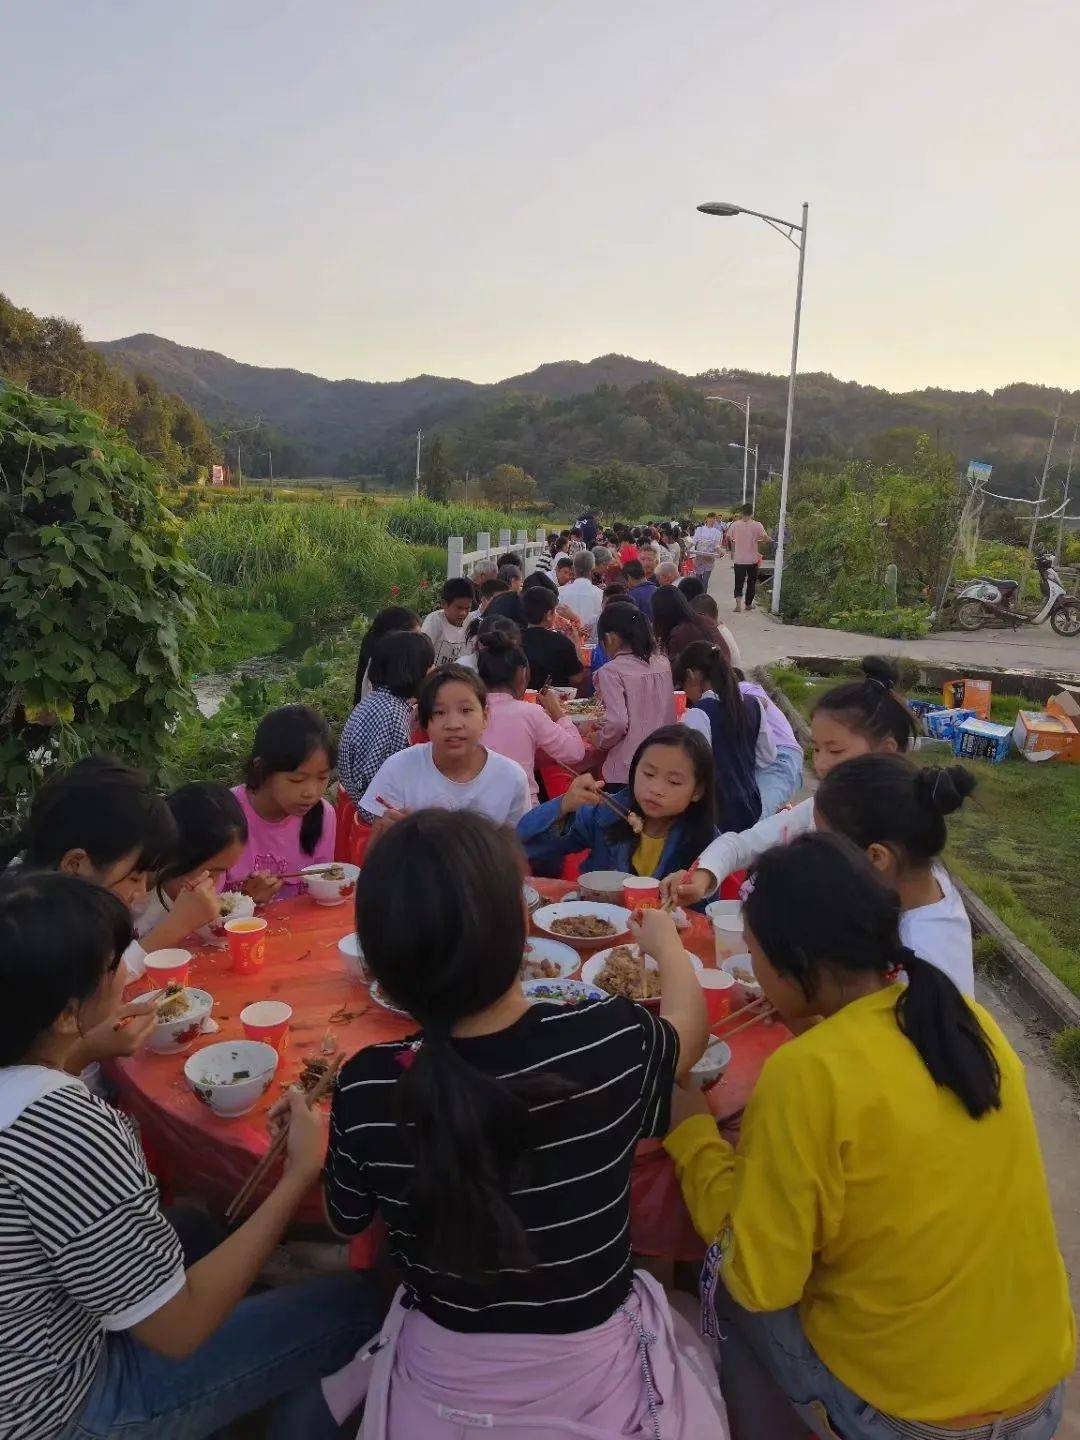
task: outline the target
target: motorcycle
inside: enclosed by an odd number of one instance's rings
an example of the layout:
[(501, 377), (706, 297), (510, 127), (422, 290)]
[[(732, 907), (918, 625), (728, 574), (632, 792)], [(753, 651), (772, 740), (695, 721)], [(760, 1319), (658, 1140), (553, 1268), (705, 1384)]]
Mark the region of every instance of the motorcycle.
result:
[(967, 631), (977, 630), (995, 618), (1016, 628), (1024, 624), (1040, 624), (1048, 619), (1055, 632), (1065, 637), (1080, 634), (1080, 603), (1066, 592), (1055, 568), (1055, 555), (1043, 553), (1035, 557), (1043, 600), (1041, 608), (1033, 614), (1017, 608), (1019, 581), (982, 577), (963, 583), (952, 603), (954, 617), (959, 627)]

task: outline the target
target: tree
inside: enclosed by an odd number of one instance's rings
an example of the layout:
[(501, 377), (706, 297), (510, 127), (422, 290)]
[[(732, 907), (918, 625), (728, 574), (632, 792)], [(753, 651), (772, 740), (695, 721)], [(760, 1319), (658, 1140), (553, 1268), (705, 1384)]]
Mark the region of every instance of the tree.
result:
[(12, 385), (0, 389), (0, 585), (0, 795), (11, 809), (49, 768), (92, 751), (114, 751), (148, 763), (178, 718), (194, 705), (188, 679), (210, 621), (204, 579), (183, 553), (180, 524), (158, 497), (164, 474), (94, 415), (64, 400), (46, 400)]
[(498, 464), (481, 479), (480, 485), (481, 493), (485, 500), (505, 511), (510, 512), (533, 499), (536, 489), (536, 481), (520, 465)]
[(594, 467), (585, 477), (583, 489), (583, 503), (611, 520), (632, 519), (640, 515), (646, 508), (659, 509), (666, 494), (667, 482), (661, 472), (641, 466), (612, 461), (605, 465)]
[(430, 499), (442, 502), (449, 500), (453, 482), (453, 475), (447, 459), (446, 448), (441, 435), (436, 435), (426, 448), (421, 469), (421, 490)]

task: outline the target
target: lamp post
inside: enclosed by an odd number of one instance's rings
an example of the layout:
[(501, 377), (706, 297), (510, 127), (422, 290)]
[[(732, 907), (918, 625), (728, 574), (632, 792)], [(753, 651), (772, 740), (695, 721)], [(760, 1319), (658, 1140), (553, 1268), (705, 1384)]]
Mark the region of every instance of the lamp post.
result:
[[(758, 480), (758, 469), (759, 445), (751, 447), (740, 445), (736, 442), (729, 442), (729, 448), (743, 449), (745, 462), (747, 454), (752, 454), (754, 461), (752, 502), (752, 511), (756, 516), (756, 496)], [(744, 504), (745, 502), (745, 487), (744, 489)]]
[(744, 459), (742, 493), (742, 503), (746, 504), (747, 494), (747, 461), (749, 450), (751, 397), (748, 393), (745, 404), (726, 396), (718, 395), (711, 395), (705, 397), (708, 402), (718, 402), (729, 403), (744, 412), (745, 417)]
[(414, 494), (416, 498), (420, 497), (421, 448), (422, 430), (418, 429), (417, 433), (416, 444), (415, 476), (414, 485)]
[(785, 546), (785, 531), (789, 478), (794, 402), (808, 219), (808, 203), (802, 203), (802, 224), (785, 220), (725, 202), (707, 202), (696, 207), (701, 213), (719, 217), (729, 217), (744, 214), (760, 218), (788, 240), (799, 252), (796, 296), (788, 393), (776, 556), (771, 607), (773, 613), (778, 613), (780, 605)]

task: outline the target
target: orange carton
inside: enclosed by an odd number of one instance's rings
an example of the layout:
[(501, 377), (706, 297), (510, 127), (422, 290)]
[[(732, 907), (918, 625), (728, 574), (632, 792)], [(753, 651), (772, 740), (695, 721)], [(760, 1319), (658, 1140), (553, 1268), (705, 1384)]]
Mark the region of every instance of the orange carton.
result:
[(1013, 739), (1017, 749), (1029, 760), (1038, 762), (1058, 758), (1067, 759), (1078, 737), (1077, 729), (1067, 717), (1044, 712), (1019, 711), (1017, 716), (1013, 732)]
[(1062, 753), (1061, 758), (1073, 763), (1080, 763), (1080, 703), (1074, 695), (1067, 691), (1062, 691), (1050, 698), (1047, 703), (1047, 712), (1064, 720), (1073, 727), (1075, 733), (1068, 748)]
[(991, 682), (986, 680), (964, 678), (945, 682), (943, 689), (943, 697), (945, 705), (952, 709), (965, 708), (973, 711), (977, 718), (986, 720), (989, 715), (991, 696)]

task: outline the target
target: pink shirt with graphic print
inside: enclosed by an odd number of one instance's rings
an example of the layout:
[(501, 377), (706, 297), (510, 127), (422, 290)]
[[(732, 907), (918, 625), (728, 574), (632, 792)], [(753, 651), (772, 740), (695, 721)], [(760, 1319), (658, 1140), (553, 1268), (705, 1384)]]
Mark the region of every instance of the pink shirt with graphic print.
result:
[[(265, 820), (255, 812), (246, 786), (240, 785), (231, 790), (244, 812), (248, 827), (248, 839), (243, 851), (227, 873), (226, 886), (230, 889), (238, 888), (253, 873), (260, 872), (278, 875), (293, 874), (313, 864), (323, 864), (333, 860), (336, 834), (336, 814), (325, 798), (319, 802), (323, 812), (322, 831), (313, 851), (310, 855), (301, 848), (300, 839), (301, 817), (289, 816), (277, 821)], [(302, 886), (295, 881), (282, 885), (279, 895), (285, 898), (298, 894)]]

